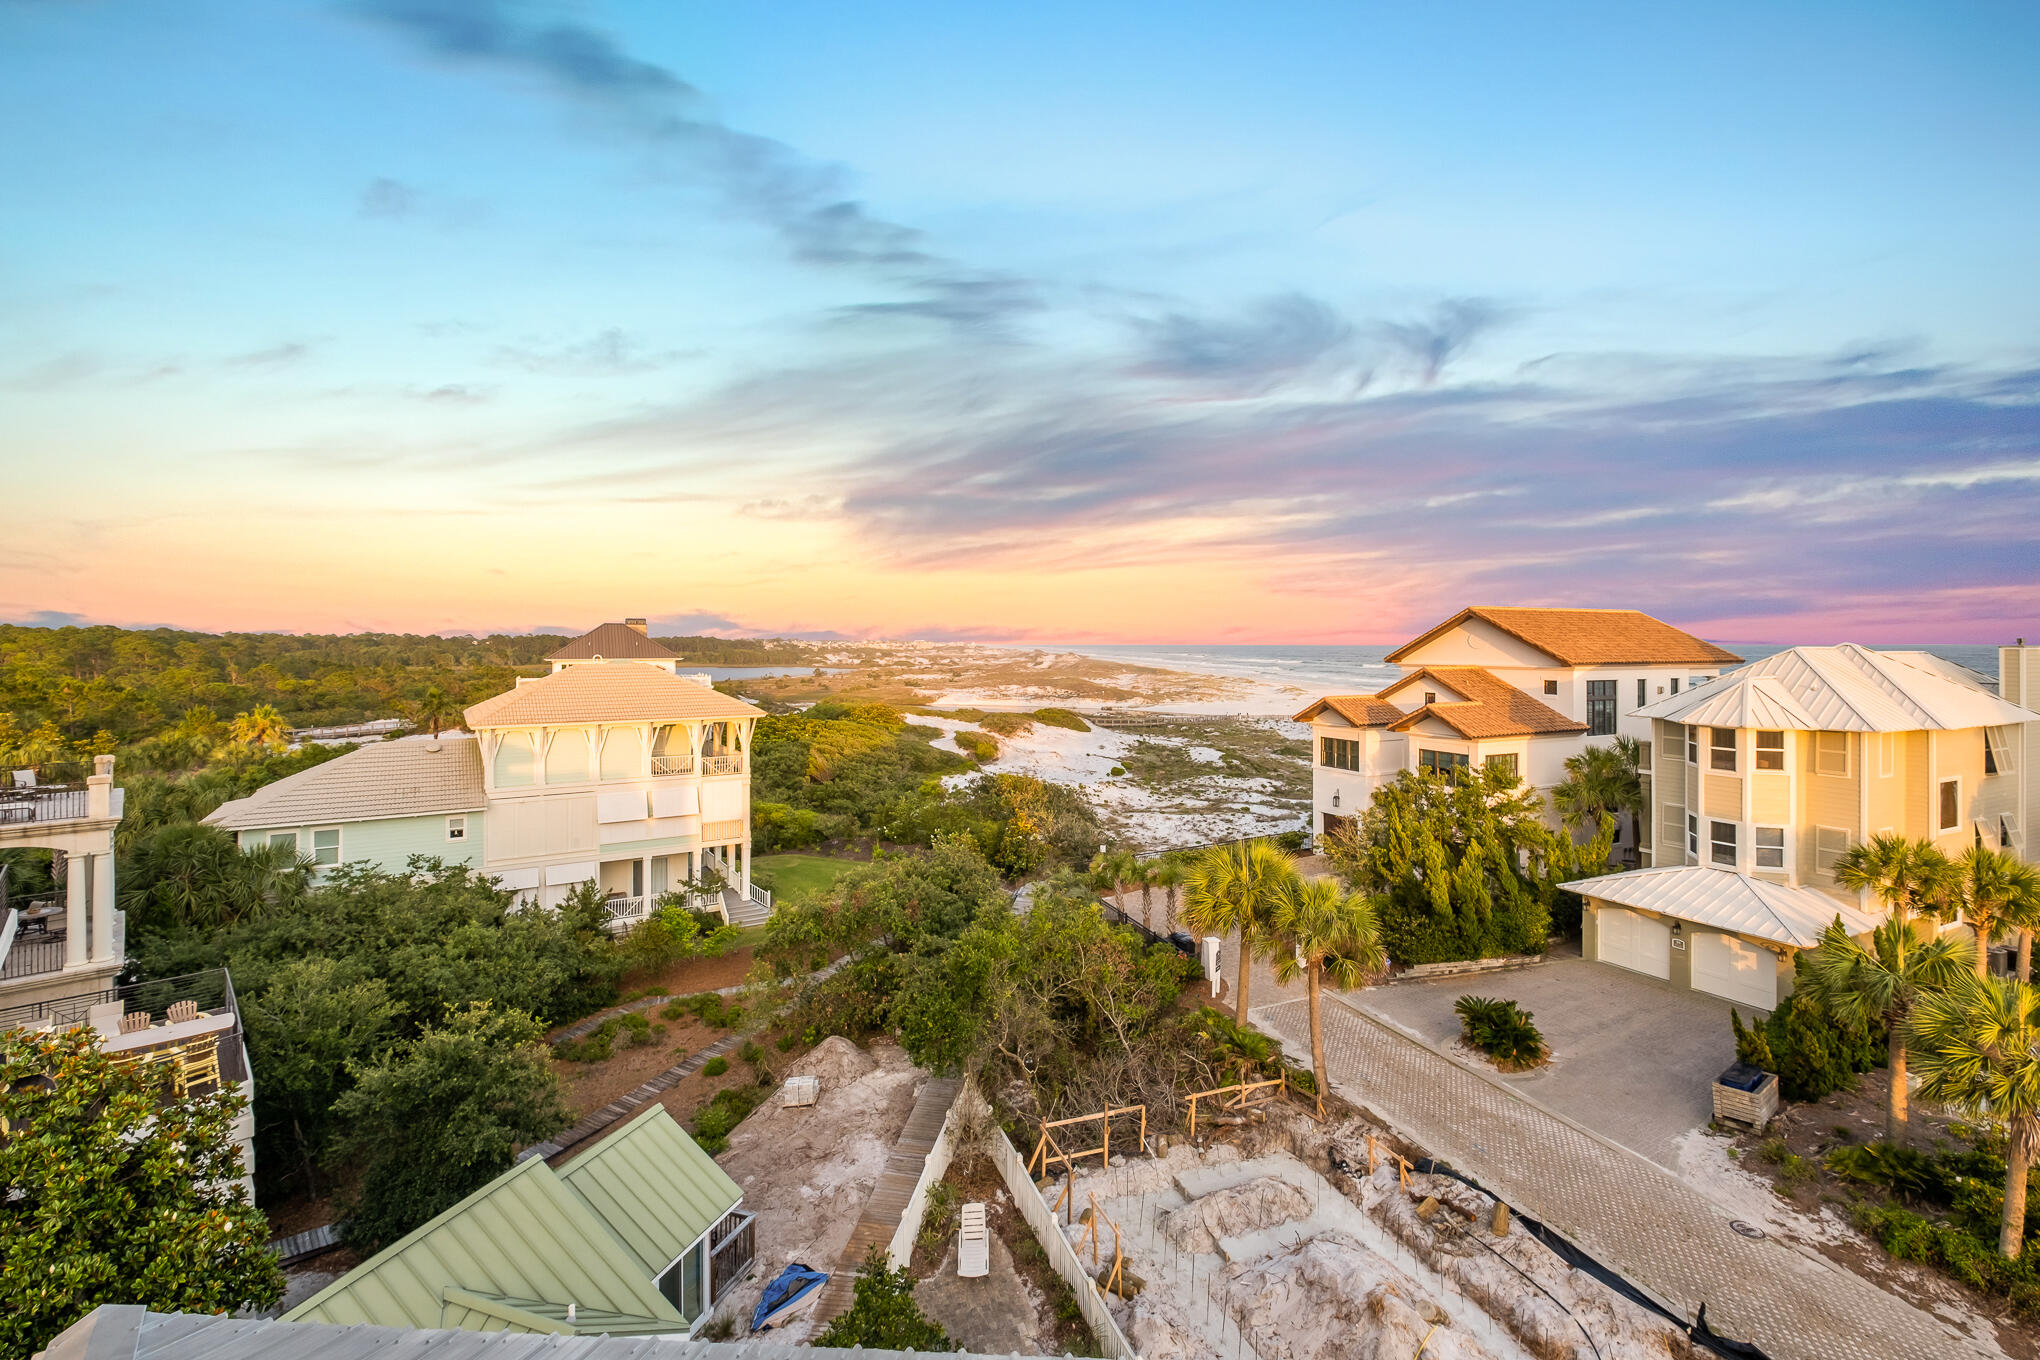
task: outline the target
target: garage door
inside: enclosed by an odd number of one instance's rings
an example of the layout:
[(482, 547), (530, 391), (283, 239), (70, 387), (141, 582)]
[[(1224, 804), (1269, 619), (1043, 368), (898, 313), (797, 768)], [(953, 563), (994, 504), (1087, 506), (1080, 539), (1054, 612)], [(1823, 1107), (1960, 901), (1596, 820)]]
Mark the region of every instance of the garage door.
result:
[(1597, 910), (1599, 960), (1662, 979), (1668, 979), (1670, 970), (1670, 927), (1668, 922), (1615, 907), (1602, 907)]
[(1691, 942), (1692, 987), (1724, 998), (1768, 1011), (1776, 1007), (1777, 962), (1775, 954), (1733, 936), (1694, 932)]

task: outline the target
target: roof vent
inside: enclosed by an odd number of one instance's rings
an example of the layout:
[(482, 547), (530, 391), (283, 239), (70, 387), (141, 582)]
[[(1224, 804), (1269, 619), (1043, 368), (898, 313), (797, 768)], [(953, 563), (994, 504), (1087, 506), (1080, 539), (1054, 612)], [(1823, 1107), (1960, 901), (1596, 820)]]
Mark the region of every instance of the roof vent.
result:
[(646, 618), (628, 618), (624, 620), (624, 625), (641, 635), (647, 635), (648, 631)]

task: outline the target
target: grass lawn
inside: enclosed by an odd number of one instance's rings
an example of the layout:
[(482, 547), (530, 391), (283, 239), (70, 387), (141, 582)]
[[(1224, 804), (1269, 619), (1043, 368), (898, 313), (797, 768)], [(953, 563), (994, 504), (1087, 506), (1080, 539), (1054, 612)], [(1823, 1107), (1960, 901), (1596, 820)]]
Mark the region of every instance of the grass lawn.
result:
[(844, 873), (866, 861), (807, 854), (786, 853), (757, 856), (751, 866), (753, 880), (778, 896), (826, 890)]

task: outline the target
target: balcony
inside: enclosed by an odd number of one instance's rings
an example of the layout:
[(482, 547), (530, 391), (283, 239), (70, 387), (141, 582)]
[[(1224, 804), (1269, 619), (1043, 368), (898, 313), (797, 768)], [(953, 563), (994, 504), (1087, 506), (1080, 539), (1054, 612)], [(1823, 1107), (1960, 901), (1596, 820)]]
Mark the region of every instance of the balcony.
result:
[(743, 758), (740, 752), (727, 754), (703, 755), (701, 762), (703, 775), (735, 775), (743, 773)]
[(709, 1240), (709, 1294), (711, 1307), (720, 1302), (730, 1289), (750, 1272), (755, 1254), (755, 1215), (733, 1209), (711, 1228)]
[(619, 929), (645, 919), (650, 912), (650, 899), (646, 896), (613, 895), (606, 898), (603, 903), (611, 929)]
[(691, 752), (681, 754), (655, 754), (651, 756), (651, 773), (655, 776), (683, 775), (693, 773), (695, 766), (695, 759)]
[(0, 826), (16, 826), (37, 825), (86, 819), (90, 814), (90, 790), (82, 785), (71, 785), (14, 787), (0, 788)]
[(224, 968), (124, 986), (99, 992), (0, 1009), (0, 1030), (45, 1025), (66, 1028), (89, 1024), (100, 1032), (102, 1049), (118, 1061), (163, 1074), (178, 1093), (203, 1093), (247, 1082), (249, 1073), (242, 1030), (230, 977)]

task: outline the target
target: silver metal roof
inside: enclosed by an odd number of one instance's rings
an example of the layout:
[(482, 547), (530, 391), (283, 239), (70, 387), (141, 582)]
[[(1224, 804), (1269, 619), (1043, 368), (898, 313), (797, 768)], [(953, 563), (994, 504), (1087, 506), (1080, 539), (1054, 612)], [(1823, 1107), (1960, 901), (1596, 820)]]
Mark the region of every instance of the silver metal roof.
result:
[(1917, 653), (1879, 651), (1853, 644), (1794, 647), (1637, 710), (1636, 716), (1704, 726), (1835, 731), (1895, 732), (1925, 730), (1956, 730), (2040, 721), (2040, 715), (1999, 698), (1972, 672), (1934, 660), (1930, 665)]
[(1754, 938), (1804, 948), (1816, 945), (1827, 926), (1839, 916), (1851, 935), (1873, 930), (1878, 919), (1815, 889), (1772, 883), (1719, 867), (1702, 865), (1643, 869), (1566, 882), (1560, 886), (1598, 901), (1696, 923)]

